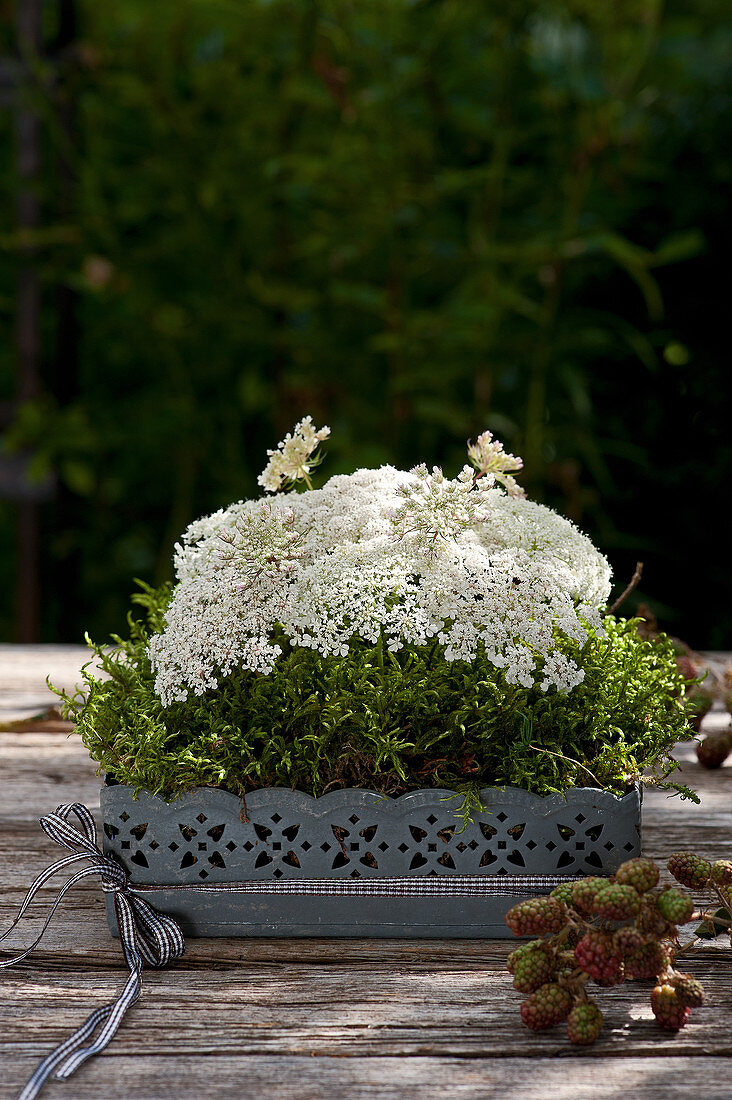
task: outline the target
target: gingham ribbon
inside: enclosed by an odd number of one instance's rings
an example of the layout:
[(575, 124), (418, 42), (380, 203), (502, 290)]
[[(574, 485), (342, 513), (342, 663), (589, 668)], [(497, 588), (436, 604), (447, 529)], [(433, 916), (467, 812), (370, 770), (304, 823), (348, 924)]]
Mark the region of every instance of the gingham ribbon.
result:
[[(22, 919), (38, 891), (57, 873), (80, 863), (86, 863), (63, 884), (35, 941), (21, 953), (0, 962), (0, 969), (7, 969), (25, 959), (40, 942), (63, 898), (82, 879), (99, 875), (103, 892), (113, 895), (123, 954), (130, 973), (124, 988), (115, 1000), (93, 1012), (80, 1027), (43, 1060), (20, 1093), (18, 1100), (33, 1100), (52, 1074), (58, 1079), (67, 1079), (89, 1058), (103, 1050), (114, 1036), (127, 1010), (139, 999), (142, 989), (142, 965), (163, 967), (184, 953), (184, 940), (178, 924), (170, 917), (159, 913), (146, 901), (130, 892), (127, 874), (113, 858), (104, 855), (98, 846), (94, 819), (88, 808), (79, 803), (61, 806), (41, 819), (40, 824), (49, 838), (72, 853), (59, 860), (41, 873), (30, 886), (18, 914), (6, 933), (0, 937), (2, 943)], [(72, 813), (78, 819), (81, 830), (68, 822)]]
[(134, 884), (129, 888), (135, 897), (154, 896), (158, 893), (179, 893), (187, 895), (229, 893), (234, 894), (323, 896), (392, 898), (477, 896), (487, 898), (495, 896), (524, 896), (531, 897), (548, 892), (560, 884), (576, 881), (583, 876), (535, 875), (514, 876), (510, 875), (445, 875), (436, 877), (386, 877), (354, 880), (308, 879), (253, 880), (237, 883), (177, 884)]

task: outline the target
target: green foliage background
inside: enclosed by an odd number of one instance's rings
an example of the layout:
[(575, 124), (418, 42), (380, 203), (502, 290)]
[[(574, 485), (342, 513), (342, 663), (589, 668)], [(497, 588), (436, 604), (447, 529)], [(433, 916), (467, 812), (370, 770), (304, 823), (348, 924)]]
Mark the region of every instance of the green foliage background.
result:
[[(133, 574), (159, 584), (169, 576), (172, 543), (191, 518), (252, 493), (266, 451), (305, 412), (334, 428), (325, 474), (384, 461), (462, 463), (465, 439), (490, 426), (526, 463), (525, 487), (579, 522), (611, 558), (623, 583), (639, 556), (647, 561), (642, 597), (654, 601), (664, 624), (699, 646), (731, 646), (732, 618), (726, 550), (712, 542), (730, 469), (726, 302), (732, 32), (723, 0), (496, 0), (155, 0), (80, 1), (77, 42), (53, 63), (32, 59), (22, 93), (43, 117), (42, 230), (34, 239), (44, 290), (44, 395), (16, 411), (4, 446), (34, 448), (36, 469), (56, 472), (60, 492), (44, 509), (43, 628), (47, 639), (77, 641), (87, 626), (97, 638), (121, 626)], [(12, 119), (0, 121), (0, 319), (8, 336), (0, 344), (0, 400), (14, 396), (12, 318), (20, 242), (13, 228)], [(13, 504), (0, 501), (1, 636), (12, 636)], [(46, 6), (48, 42), (57, 32), (53, 4)]]

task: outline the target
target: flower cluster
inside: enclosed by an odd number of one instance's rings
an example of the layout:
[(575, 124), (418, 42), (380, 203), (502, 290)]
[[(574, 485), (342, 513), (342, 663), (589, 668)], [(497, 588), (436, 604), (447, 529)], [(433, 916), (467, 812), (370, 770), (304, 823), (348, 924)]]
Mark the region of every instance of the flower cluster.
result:
[(485, 430), (474, 443), (468, 445), (468, 457), (477, 471), (477, 478), (485, 478), (491, 486), (497, 482), (503, 486), (510, 497), (522, 498), (526, 495), (523, 489), (511, 475), (523, 469), (523, 460), (505, 451), (502, 442), (493, 439), (492, 432)]
[(411, 469), (412, 480), (398, 485), (396, 491), (401, 501), (392, 516), (396, 537), (414, 536), (416, 545), (430, 552), (437, 552), (442, 548), (441, 544), (452, 544), (461, 532), (473, 526), (477, 520), (488, 518), (487, 497), (484, 491), (474, 489), (474, 479), (469, 467), (465, 466), (455, 481), (446, 479), (440, 467), (434, 466), (431, 475), (423, 463)]
[(294, 513), (291, 508), (273, 511), (269, 502), (262, 502), (257, 512), (244, 514), (234, 523), (232, 529), (221, 531), (219, 538), (226, 549), (221, 551), (221, 562), (231, 566), (240, 573), (242, 579), (237, 586), (241, 588), (248, 588), (261, 576), (272, 578), (292, 572), (296, 561), (303, 554), (300, 548), (301, 536), (294, 528)]
[(267, 491), (274, 493), (293, 484), (298, 480), (304, 479), (310, 488), (309, 473), (319, 460), (315, 454), (319, 443), (325, 440), (330, 434), (330, 428), (326, 426), (320, 429), (315, 429), (311, 417), (307, 416), (295, 426), (292, 434), (288, 433), (275, 450), (268, 450), (270, 461), (258, 479), (258, 483)]
[[(568, 692), (583, 679), (583, 670), (556, 648), (559, 637), (585, 642), (588, 625), (600, 630), (600, 611), (608, 597), (610, 572), (606, 560), (571, 523), (545, 507), (510, 495), (487, 479), (475, 480), (467, 466), (455, 480), (421, 466), (408, 473), (385, 466), (332, 477), (322, 488), (266, 501), (242, 501), (190, 525), (175, 552), (179, 583), (166, 615), (166, 630), (149, 644), (157, 691), (165, 705), (211, 689), (236, 666), (267, 674), (282, 651), (274, 638), (283, 632), (292, 645), (311, 648), (326, 656), (345, 656), (354, 637), (376, 644), (381, 637), (391, 651), (436, 640), (448, 661), (471, 661), (481, 650), (510, 683)], [(306, 463), (307, 448), (321, 437), (307, 417), (272, 455), (268, 472), (276, 459), (289, 463), (283, 481), (294, 481)]]

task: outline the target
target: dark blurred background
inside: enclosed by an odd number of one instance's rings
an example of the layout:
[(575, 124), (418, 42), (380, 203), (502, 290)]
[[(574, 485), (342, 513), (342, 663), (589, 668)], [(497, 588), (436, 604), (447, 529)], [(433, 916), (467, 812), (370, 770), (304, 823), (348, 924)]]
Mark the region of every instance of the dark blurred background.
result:
[(156, 582), (169, 577), (172, 545), (191, 518), (254, 493), (267, 451), (306, 412), (334, 430), (322, 476), (367, 464), (441, 462), (453, 473), (463, 464), (465, 441), (488, 427), (526, 460), (526, 489), (576, 521), (612, 559), (619, 591), (642, 558), (646, 572), (633, 600), (650, 602), (662, 625), (699, 647), (732, 648), (732, 582), (725, 528), (731, 467), (728, 348), (732, 25), (726, 0), (494, 0), (113, 0), (3, 0), (0, 11), (0, 640), (76, 641), (122, 628), (133, 576)]

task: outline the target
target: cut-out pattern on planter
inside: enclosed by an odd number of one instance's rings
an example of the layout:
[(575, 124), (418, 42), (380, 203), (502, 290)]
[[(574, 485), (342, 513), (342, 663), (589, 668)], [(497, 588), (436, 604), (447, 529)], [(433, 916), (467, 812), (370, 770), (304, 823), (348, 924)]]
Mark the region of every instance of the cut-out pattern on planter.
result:
[(144, 792), (136, 802), (130, 788), (115, 784), (101, 791), (106, 851), (116, 856), (136, 883), (201, 884), (289, 878), (369, 878), (390, 876), (485, 875), (497, 876), (610, 874), (623, 861), (640, 853), (640, 795), (636, 789), (620, 798), (595, 789), (583, 788), (542, 798), (515, 788), (483, 790), (484, 808), (464, 830), (456, 814), (463, 796), (444, 790), (418, 791), (393, 799), (363, 790), (336, 791), (318, 799), (296, 791), (273, 789), (251, 792), (244, 803), (233, 795), (211, 788), (199, 789), (169, 804)]

